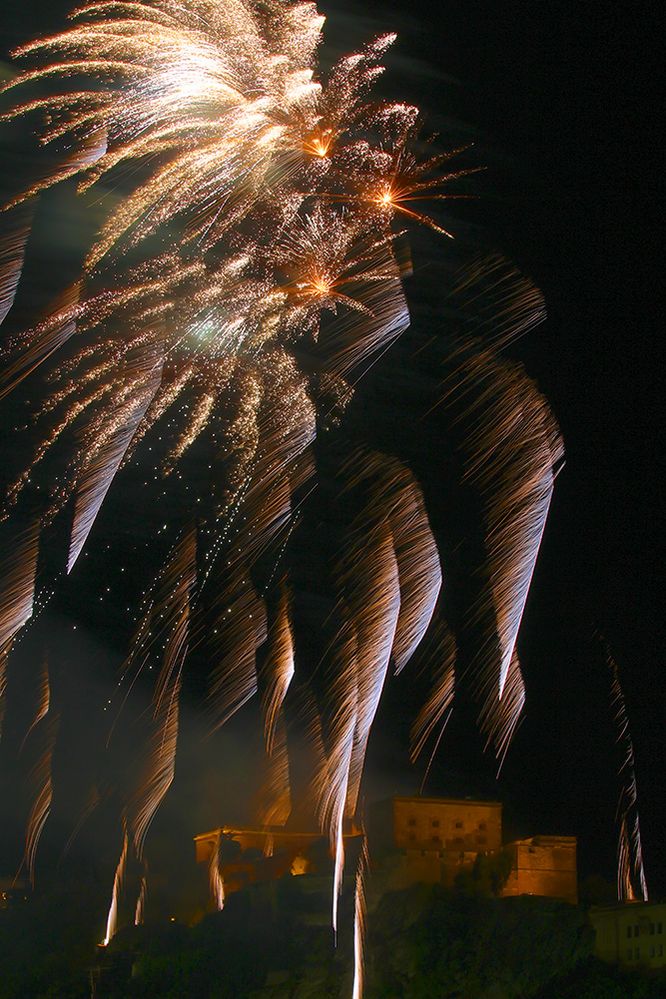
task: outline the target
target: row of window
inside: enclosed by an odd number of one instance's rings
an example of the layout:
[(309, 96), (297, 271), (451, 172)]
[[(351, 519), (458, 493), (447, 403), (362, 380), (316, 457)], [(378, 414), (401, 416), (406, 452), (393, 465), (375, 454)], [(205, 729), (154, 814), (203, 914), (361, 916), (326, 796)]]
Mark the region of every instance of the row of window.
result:
[[(649, 935), (656, 935), (655, 934), (661, 935), (663, 931), (663, 923), (660, 921), (656, 923), (652, 922), (649, 925)], [(638, 923), (633, 925), (628, 925), (626, 934), (627, 938), (636, 937), (640, 936), (640, 927)]]
[[(407, 823), (408, 826), (412, 827), (417, 825), (417, 819), (414, 817), (409, 817)], [(439, 828), (441, 823), (439, 819), (431, 819), (431, 826), (435, 828)], [(487, 829), (487, 824), (484, 820), (478, 823), (478, 829), (483, 831)], [(456, 821), (453, 826), (457, 829), (463, 829), (464, 825), (463, 821)]]
[[(476, 844), (479, 846), (483, 846), (487, 845), (487, 836), (476, 836)], [(455, 837), (452, 841), (453, 845), (457, 847), (462, 847), (466, 841), (461, 837)], [(441, 845), (443, 839), (438, 835), (433, 835), (430, 840), (436, 845)], [(408, 839), (412, 842), (416, 842), (418, 837), (413, 831), (408, 834)]]
[[(626, 956), (627, 960), (640, 960), (640, 947), (635, 947), (633, 948), (629, 947), (626, 952)], [(663, 957), (663, 944), (658, 944), (660, 945), (650, 947), (650, 958), (659, 957)]]
[(466, 854), (463, 849), (457, 853), (455, 851), (440, 849), (424, 849), (416, 850), (404, 849), (403, 856), (414, 858), (418, 853), (422, 857), (428, 857), (432, 858), (436, 857), (450, 861), (457, 856), (459, 864), (464, 861)]

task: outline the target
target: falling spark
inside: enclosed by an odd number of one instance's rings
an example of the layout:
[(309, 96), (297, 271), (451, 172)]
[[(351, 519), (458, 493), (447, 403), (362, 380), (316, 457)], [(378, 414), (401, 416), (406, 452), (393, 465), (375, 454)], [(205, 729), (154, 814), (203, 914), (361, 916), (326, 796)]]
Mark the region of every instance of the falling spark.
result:
[[(125, 875), (129, 854), (144, 867), (139, 893), (135, 903), (135, 919), (143, 918), (147, 890), (146, 865), (144, 856), (146, 836), (157, 811), (174, 779), (183, 663), (188, 650), (191, 595), (195, 579), (196, 550), (194, 531), (188, 530), (183, 535), (156, 584), (152, 599), (141, 623), (126, 671), (130, 670), (138, 660), (140, 670), (150, 655), (156, 656), (157, 637), (162, 639), (161, 667), (154, 695), (145, 754), (137, 769), (135, 789), (128, 797), (123, 816), (124, 837), (122, 853), (118, 864), (107, 924), (106, 943), (115, 935), (118, 927), (120, 901), (124, 888)], [(151, 624), (157, 628), (158, 635), (151, 634)]]
[(30, 232), (30, 213), (24, 209), (19, 213), (15, 213), (11, 219), (12, 223), (0, 239), (0, 326), (12, 307), (23, 268), (26, 246)]
[(0, 550), (0, 733), (2, 727), (7, 678), (7, 665), (11, 649), (15, 639), (20, 630), (32, 616), (35, 603), (35, 592), (38, 554), (39, 550), (39, 525), (34, 523), (10, 536), (5, 529), (7, 525), (0, 526), (4, 550)]
[(123, 846), (114, 877), (112, 895), (112, 899), (107, 918), (105, 936), (102, 942), (102, 946), (107, 947), (116, 932), (120, 897), (123, 886), (126, 868), (129, 845), (129, 840), (126, 827), (123, 834)]
[[(123, 844), (114, 879), (104, 944), (116, 934), (132, 894), (135, 923), (144, 919), (148, 885), (145, 845), (149, 828), (175, 776), (182, 680), (188, 654), (199, 645), (211, 663), (207, 705), (212, 730), (259, 693), (268, 773), (261, 809), (264, 826), (286, 822), (292, 811), (285, 705), (293, 694), (298, 652), (290, 605), (289, 540), (316, 469), (315, 443), (323, 430), (340, 423), (362, 373), (408, 328), (409, 315), (395, 248), (396, 224), (415, 221), (451, 237), (439, 219), (420, 206), (462, 196), (448, 190), (475, 168), (441, 169), (459, 150), (418, 158), (418, 109), (373, 98), (372, 89), (394, 36), (385, 34), (336, 64), (324, 80), (316, 72), (323, 22), (313, 3), (188, 0), (99, 0), (75, 10), (65, 31), (23, 45), (15, 54), (25, 68), (2, 89), (16, 103), (2, 117), (39, 122), (56, 167), (26, 185), (7, 205), (8, 234), (0, 241), (0, 323), (10, 312), (22, 275), (33, 198), (66, 178), (75, 178), (81, 192), (113, 184), (123, 190), (95, 236), (81, 275), (29, 328), (11, 332), (3, 344), (0, 399), (38, 375), (45, 390), (24, 438), (29, 459), (8, 484), (2, 510), (12, 542), (0, 565), (0, 667), (33, 610), (40, 531), (73, 510), (64, 573), (80, 559), (104, 501), (124, 466), (135, 461), (154, 479), (187, 477), (188, 460), (205, 450), (211, 460), (205, 489), (188, 480), (187, 524), (147, 592), (121, 681), (126, 698), (141, 673), (152, 669), (155, 680), (145, 737), (122, 813)], [(357, 449), (341, 471), (342, 491), (355, 497), (356, 512), (341, 532), (338, 563), (333, 567), (335, 636), (320, 665), (324, 709), (310, 690), (303, 694), (314, 757), (314, 808), (335, 860), (332, 921), (336, 932), (345, 865), (345, 832), (355, 824), (368, 742), (388, 674), (403, 671), (437, 619), (443, 572), (422, 493), (410, 472), (391, 456)], [(492, 604), (501, 651), (481, 682), (481, 725), (502, 759), (520, 716), (524, 694), (515, 646), (562, 446), (544, 401), (523, 375), (489, 353), (461, 363), (467, 385), (483, 386), (481, 402), (468, 403), (470, 434), (466, 476), (483, 498)], [(541, 315), (540, 297), (498, 263), (486, 263), (455, 291), (463, 309), (481, 282), (504, 317), (490, 339), (498, 347)], [(447, 721), (456, 683), (450, 643), (413, 732), (415, 753)], [(39, 523), (18, 530), (33, 475), (56, 458), (63, 469), (40, 494)], [(354, 999), (361, 999), (365, 866), (356, 876)], [(50, 785), (43, 784), (29, 837), (31, 867), (50, 799)], [(225, 903), (218, 844), (211, 862), (211, 889), (219, 909)], [(263, 587), (258, 566), (272, 565)], [(136, 887), (127, 872), (140, 868)]]
[[(425, 652), (427, 659), (432, 665), (434, 674), (432, 691), (424, 703), (412, 727), (411, 736), (411, 760), (416, 762), (439, 724), (440, 730), (430, 760), (431, 765), (451, 714), (455, 690), (455, 675), (456, 643), (450, 630), (440, 617), (436, 622), (427, 640), (428, 646)], [(430, 765), (426, 769), (423, 781), (425, 785)]]
[(622, 782), (617, 807), (616, 819), (619, 825), (618, 844), (618, 900), (623, 901), (648, 900), (648, 891), (644, 868), (638, 809), (638, 795), (634, 751), (624, 695), (620, 681), (619, 668), (605, 640), (601, 638), (611, 682), (611, 703), (618, 732), (617, 741), (624, 755), (619, 772)]
[(358, 862), (355, 883), (354, 918), (354, 975), (352, 999), (362, 999), (364, 988), (364, 951), (366, 931), (366, 875), (368, 864), (367, 840), (364, 834), (362, 849)]
[(209, 884), (212, 898), (217, 910), (220, 911), (224, 908), (225, 900), (225, 889), (223, 876), (220, 867), (221, 862), (220, 853), (221, 833), (218, 833), (215, 845), (212, 851), (209, 863)]
[(503, 696), (519, 628), (546, 521), (556, 474), (563, 458), (563, 449), (556, 425), (545, 400), (519, 366), (494, 356), (487, 350), (463, 360), (458, 373), (467, 382), (481, 386), (477, 396), (472, 395), (466, 417), (470, 424), (464, 446), (468, 455), (466, 477), (479, 493), (483, 500), (492, 595), (501, 653), (497, 690), (498, 703)]
[[(426, 415), (443, 406), (451, 415), (464, 465), (464, 479), (481, 501), (484, 527), (485, 560), (482, 569), (487, 581), (465, 624), (481, 637), (481, 649), (472, 665), (472, 691), (481, 703), (478, 721), (489, 745), (494, 747), (500, 771), (522, 716), (525, 702), (525, 688), (515, 646), (553, 492), (555, 478), (562, 466), (564, 453), (558, 427), (545, 399), (520, 366), (503, 358), (499, 350), (545, 319), (543, 296), (514, 266), (497, 254), (473, 259), (456, 277), (447, 301), (464, 333), (458, 336), (446, 361), (447, 372), (438, 401)], [(447, 628), (438, 620), (429, 640), (435, 643), (433, 688), (412, 729), (411, 757), (415, 761), (440, 726), (424, 777), (424, 784), (451, 714), (456, 684), (455, 666), (456, 646)]]
[(261, 698), (261, 705), (264, 722), (264, 735), (269, 774), (263, 792), (264, 803), (261, 818), (265, 826), (284, 825), (289, 817), (292, 805), (291, 801), (287, 739), (283, 707), (290, 685), (295, 673), (294, 644), (290, 618), (289, 596), (285, 579), (280, 586), (276, 618), (268, 632), (269, 636), (266, 662), (262, 672), (264, 689)]

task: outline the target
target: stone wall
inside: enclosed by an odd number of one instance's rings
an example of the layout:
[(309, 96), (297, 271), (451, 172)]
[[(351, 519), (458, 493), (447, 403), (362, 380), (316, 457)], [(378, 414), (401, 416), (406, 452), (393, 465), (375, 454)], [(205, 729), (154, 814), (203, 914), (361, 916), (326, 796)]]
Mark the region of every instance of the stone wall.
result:
[(527, 894), (559, 898), (577, 904), (577, 880), (576, 841), (575, 837), (536, 836), (528, 839), (512, 842), (506, 847), (512, 855), (512, 870), (503, 891), (504, 896)]

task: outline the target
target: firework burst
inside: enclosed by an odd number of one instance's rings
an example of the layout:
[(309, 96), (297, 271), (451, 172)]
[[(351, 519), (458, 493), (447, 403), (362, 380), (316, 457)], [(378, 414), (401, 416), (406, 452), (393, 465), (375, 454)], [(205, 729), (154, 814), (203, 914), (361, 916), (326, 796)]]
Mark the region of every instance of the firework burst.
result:
[[(289, 539), (314, 482), (316, 437), (341, 420), (362, 372), (406, 329), (409, 319), (395, 250), (396, 222), (418, 221), (449, 237), (449, 229), (419, 206), (456, 196), (446, 187), (472, 171), (445, 166), (456, 153), (417, 156), (418, 110), (372, 97), (392, 35), (385, 35), (337, 63), (326, 80), (318, 79), (316, 57), (324, 21), (312, 3), (193, 0), (101, 0), (74, 11), (68, 30), (23, 46), (15, 55), (26, 67), (4, 89), (12, 105), (3, 118), (35, 121), (56, 162), (50, 174), (28, 185), (7, 205), (8, 233), (0, 246), (0, 322), (10, 312), (21, 277), (32, 204), (44, 190), (73, 177), (82, 197), (121, 190), (90, 246), (80, 277), (36, 324), (7, 338), (3, 348), (0, 399), (38, 377), (43, 390), (24, 437), (31, 457), (8, 482), (3, 510), (12, 550), (0, 573), (0, 667), (4, 665), (14, 638), (32, 614), (42, 531), (69, 513), (69, 542), (62, 572), (72, 572), (119, 470), (132, 461), (172, 482), (193, 453), (204, 447), (212, 474), (186, 501), (180, 535), (147, 592), (121, 682), (126, 697), (147, 665), (157, 677), (147, 731), (122, 814), (123, 842), (107, 924), (107, 943), (129, 907), (140, 922), (146, 905), (145, 835), (175, 775), (180, 693), (188, 655), (197, 648), (210, 664), (207, 711), (213, 729), (259, 693), (267, 771), (259, 812), (266, 827), (285, 823), (295, 807), (289, 782), (289, 736), (285, 710), (299, 666), (289, 564)], [(333, 577), (335, 629), (320, 669), (323, 701), (302, 690), (316, 765), (312, 807), (335, 855), (334, 925), (344, 869), (344, 832), (356, 816), (367, 745), (386, 678), (406, 667), (435, 618), (438, 677), (414, 728), (415, 753), (447, 719), (453, 699), (455, 643), (436, 612), (443, 574), (423, 495), (412, 474), (394, 458), (360, 447), (340, 467), (341, 495), (354, 495), (355, 513), (342, 527)], [(464, 386), (483, 386), (468, 408), (471, 431), (466, 475), (483, 497), (499, 656), (489, 658), (480, 683), (482, 726), (502, 759), (520, 716), (524, 694), (515, 645), (560, 454), (560, 443), (542, 398), (521, 373), (479, 350), (458, 365)], [(538, 321), (541, 300), (527, 283), (507, 291), (503, 274), (497, 279), (501, 342)], [(30, 870), (51, 794), (49, 776), (40, 781), (26, 849)], [(363, 875), (357, 879), (357, 997), (362, 993)], [(25, 521), (27, 485), (46, 467), (37, 510)], [(215, 858), (210, 872), (217, 908), (223, 904), (224, 888)]]

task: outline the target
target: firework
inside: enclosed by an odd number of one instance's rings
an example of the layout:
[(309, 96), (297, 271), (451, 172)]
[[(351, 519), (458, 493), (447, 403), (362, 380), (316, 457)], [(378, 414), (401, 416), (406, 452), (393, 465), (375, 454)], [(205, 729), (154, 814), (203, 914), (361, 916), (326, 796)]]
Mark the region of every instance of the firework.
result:
[(53, 792), (52, 775), (52, 759), (59, 726), (59, 714), (53, 710), (51, 699), (51, 686), (47, 661), (42, 664), (39, 682), (39, 697), (33, 720), (23, 740), (21, 750), (23, 755), (31, 757), (33, 761), (28, 780), (32, 802), (31, 810), (26, 823), (25, 850), (22, 864), (27, 870), (30, 881), (34, 889), (37, 851), (40, 838), (50, 812)]
[(26, 245), (30, 232), (30, 220), (29, 213), (25, 211), (21, 215), (14, 213), (11, 217), (11, 221), (0, 239), (0, 324), (4, 321), (13, 303), (18, 286), (24, 262)]
[[(444, 414), (462, 464), (463, 479), (480, 503), (484, 556), (477, 570), (484, 583), (475, 582), (476, 598), (465, 610), (463, 625), (477, 650), (467, 669), (471, 691), (480, 704), (478, 722), (501, 767), (522, 715), (526, 693), (515, 645), (548, 514), (555, 478), (562, 466), (564, 453), (560, 433), (547, 402), (521, 365), (504, 357), (501, 349), (545, 319), (545, 309), (542, 294), (508, 262), (497, 255), (473, 259), (453, 280), (447, 303), (454, 311), (459, 329), (446, 356), (440, 360), (444, 371), (435, 403), (425, 415), (430, 419), (434, 411)], [(445, 623), (438, 619), (429, 636), (430, 648), (423, 651), (432, 664), (433, 687), (412, 728), (412, 758), (417, 759), (433, 736), (435, 741), (426, 776), (451, 713), (456, 686), (456, 642)]]
[(642, 847), (638, 809), (638, 793), (636, 777), (634, 751), (624, 695), (620, 681), (619, 668), (605, 641), (601, 639), (611, 680), (611, 703), (617, 728), (617, 742), (623, 753), (619, 773), (622, 782), (616, 812), (619, 831), (618, 836), (618, 875), (617, 879), (618, 899), (622, 901), (648, 900), (648, 891), (643, 862)]
[(364, 835), (362, 848), (358, 863), (355, 881), (354, 947), (354, 977), (352, 993), (352, 999), (362, 999), (364, 982), (364, 951), (366, 932), (366, 917), (367, 913), (366, 900), (366, 877), (369, 861), (366, 839)]
[[(74, 178), (80, 193), (121, 189), (91, 245), (80, 276), (30, 328), (11, 333), (3, 346), (0, 399), (39, 377), (42, 395), (25, 436), (29, 459), (8, 481), (3, 511), (9, 539), (0, 574), (0, 664), (32, 612), (43, 529), (67, 524), (69, 542), (61, 573), (72, 573), (120, 469), (135, 461), (149, 476), (179, 481), (193, 455), (206, 453), (210, 472), (205, 484), (188, 482), (179, 536), (147, 591), (120, 685), (126, 699), (146, 668), (156, 677), (148, 721), (122, 812), (122, 842), (104, 940), (108, 942), (130, 909), (141, 923), (147, 899), (146, 835), (175, 774), (180, 694), (188, 656), (195, 650), (209, 663), (207, 716), (213, 730), (259, 694), (267, 773), (258, 811), (266, 827), (285, 823), (298, 807), (289, 780), (289, 701), (298, 696), (314, 761), (309, 799), (335, 859), (333, 925), (344, 878), (344, 832), (359, 819), (359, 797), (367, 746), (386, 679), (405, 668), (431, 627), (437, 659), (435, 684), (413, 729), (415, 754), (449, 717), (455, 684), (455, 641), (437, 611), (443, 571), (422, 491), (410, 471), (391, 456), (358, 447), (341, 466), (339, 495), (355, 512), (340, 526), (338, 558), (328, 569), (334, 589), (330, 646), (311, 671), (319, 685), (293, 682), (300, 667), (289, 544), (301, 510), (316, 486), (316, 442), (324, 431), (340, 423), (362, 373), (407, 328), (409, 317), (395, 247), (398, 223), (417, 221), (446, 236), (452, 233), (421, 205), (457, 196), (446, 187), (472, 171), (445, 166), (457, 152), (417, 157), (418, 109), (377, 99), (371, 93), (393, 35), (385, 35), (336, 64), (325, 81), (316, 72), (323, 21), (312, 3), (192, 0), (101, 0), (74, 11), (68, 30), (22, 47), (15, 55), (28, 66), (4, 88), (13, 105), (3, 117), (37, 121), (55, 164), (50, 173), (25, 186), (7, 207), (8, 234), (0, 246), (0, 323), (10, 311), (20, 281), (31, 211), (41, 192)], [(502, 759), (521, 715), (524, 693), (515, 645), (562, 447), (544, 401), (523, 373), (493, 352), (542, 317), (542, 300), (530, 285), (496, 261), (480, 265), (454, 292), (460, 312), (474, 304), (480, 281), (493, 305), (472, 335), (484, 334), (500, 312), (486, 348), (460, 353), (456, 361), (469, 427), (466, 474), (484, 505), (490, 591), (478, 619), (494, 618), (499, 647), (479, 682), (482, 727)], [(39, 787), (26, 850), (30, 869), (50, 800), (50, 776)], [(358, 872), (355, 995), (361, 997), (364, 873)], [(211, 887), (219, 909), (225, 900), (217, 847), (211, 860)], [(36, 512), (28, 487), (42, 475)], [(16, 525), (30, 506), (30, 526), (17, 533)]]
[[(526, 694), (515, 646), (552, 498), (555, 478), (563, 466), (564, 450), (559, 429), (547, 402), (521, 365), (502, 357), (502, 349), (546, 318), (542, 294), (508, 262), (498, 255), (474, 259), (456, 279), (448, 299), (463, 327), (446, 361), (447, 371), (438, 405), (450, 412), (463, 463), (464, 478), (481, 502), (485, 555), (484, 574), (487, 581), (469, 614), (469, 625), (481, 640), (472, 685), (481, 704), (479, 725), (494, 748), (501, 766), (522, 714)], [(443, 675), (439, 705), (434, 694), (429, 703), (431, 720), (443, 713), (450, 700), (450, 686)], [(427, 715), (421, 717), (419, 749), (430, 730)]]
[(224, 880), (220, 870), (221, 859), (220, 854), (221, 833), (218, 834), (215, 846), (211, 853), (209, 864), (209, 883), (211, 894), (215, 902), (217, 910), (220, 911), (224, 908), (225, 896), (225, 891)]
[[(412, 727), (411, 740), (412, 747), (411, 751), (412, 761), (417, 760), (439, 725), (440, 731), (431, 756), (431, 763), (451, 714), (455, 688), (455, 676), (456, 644), (450, 629), (439, 616), (430, 632), (427, 641), (429, 647), (424, 650), (428, 659), (434, 664), (434, 680), (431, 692), (422, 707)], [(427, 769), (423, 782), (427, 777)]]
[(288, 753), (283, 705), (295, 672), (294, 642), (290, 619), (289, 596), (286, 581), (281, 581), (275, 624), (268, 627), (271, 637), (264, 666), (258, 677), (259, 684), (263, 687), (261, 701), (266, 753), (269, 763), (269, 774), (264, 791), (265, 804), (262, 810), (263, 825), (269, 826), (285, 824), (291, 812), (291, 803)]
[(0, 733), (2, 728), (6, 682), (6, 673), (7, 663), (14, 639), (33, 614), (35, 595), (35, 583), (39, 545), (39, 526), (34, 522), (26, 528), (3, 538), (5, 550), (0, 561)]

